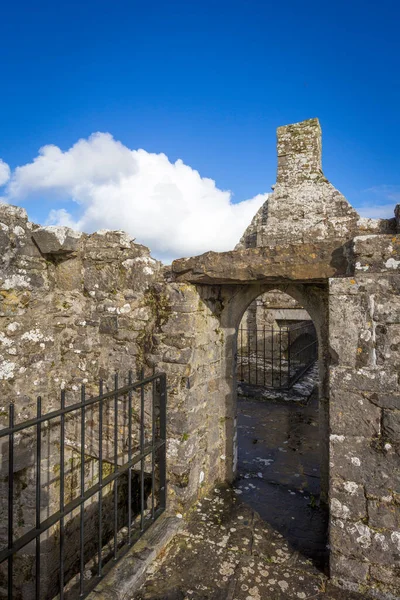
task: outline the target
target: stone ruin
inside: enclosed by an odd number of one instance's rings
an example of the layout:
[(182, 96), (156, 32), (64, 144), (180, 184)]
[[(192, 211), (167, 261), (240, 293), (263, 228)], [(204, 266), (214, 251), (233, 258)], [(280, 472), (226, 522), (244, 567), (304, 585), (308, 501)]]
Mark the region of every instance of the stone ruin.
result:
[[(114, 372), (164, 370), (168, 380), (167, 457), (169, 510), (184, 512), (218, 482), (233, 482), (236, 471), (236, 358), (237, 329), (244, 313), (254, 300), (269, 292), (286, 293), (311, 316), (318, 334), (320, 382), (320, 430), (322, 465), (322, 497), (329, 506), (330, 577), (341, 587), (364, 592), (365, 597), (398, 598), (400, 594), (400, 214), (398, 206), (392, 220), (361, 219), (345, 198), (324, 176), (321, 164), (321, 130), (317, 119), (278, 128), (278, 174), (274, 191), (255, 216), (235, 250), (181, 259), (166, 267), (151, 257), (149, 251), (121, 231), (99, 231), (88, 236), (63, 227), (41, 227), (29, 222), (23, 208), (0, 204), (0, 241), (2, 260), (0, 275), (0, 426), (7, 426), (8, 404), (13, 401), (18, 422), (35, 416), (37, 394), (42, 394), (43, 413), (58, 407), (60, 388), (71, 398), (78, 397), (80, 384), (85, 383), (89, 393), (95, 393), (99, 377), (111, 386)], [(16, 534), (21, 534), (33, 519), (34, 499), (31, 487), (33, 452), (29, 438), (20, 437), (15, 465)], [(49, 436), (45, 459), (51, 477), (47, 482), (45, 514), (57, 484), (56, 441)], [(7, 535), (6, 500), (7, 448), (2, 445), (0, 539)], [(68, 438), (71, 461), (79, 448), (79, 436), (72, 426)], [(95, 441), (85, 449), (89, 477), (97, 456)], [(71, 495), (77, 484), (72, 476), (69, 483)], [(5, 585), (2, 572), (0, 587)]]

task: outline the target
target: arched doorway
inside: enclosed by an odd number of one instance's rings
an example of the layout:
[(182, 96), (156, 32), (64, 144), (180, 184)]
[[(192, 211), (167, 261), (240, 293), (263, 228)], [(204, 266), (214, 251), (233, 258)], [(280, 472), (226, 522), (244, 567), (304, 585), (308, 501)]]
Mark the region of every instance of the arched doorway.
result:
[(237, 360), (238, 401), (237, 410), (238, 467), (235, 489), (241, 500), (257, 511), (265, 522), (284, 537), (291, 546), (323, 569), (326, 563), (327, 512), (321, 500), (320, 469), (320, 449), (318, 374), (318, 345), (315, 327), (309, 314), (293, 297), (276, 289), (260, 296), (249, 305), (242, 318), (238, 329)]
[(308, 312), (293, 298), (287, 294), (274, 290), (263, 294), (253, 301), (246, 310), (239, 325), (237, 347), (237, 377), (240, 391), (254, 395), (269, 394), (273, 391), (281, 394), (301, 391), (297, 383), (317, 362), (318, 348), (316, 329)]
[[(328, 420), (327, 365), (328, 361), (327, 288), (325, 284), (255, 284), (223, 288), (224, 306), (220, 319), (225, 331), (227, 412), (233, 418), (227, 419), (226, 442), (233, 455), (232, 478), (240, 500), (247, 502), (300, 552), (322, 566), (326, 558), (328, 478)], [(246, 339), (247, 349), (250, 345), (250, 363), (255, 362), (255, 345), (271, 349), (272, 337), (275, 344), (280, 341), (281, 368), (289, 376), (294, 365), (288, 366), (290, 350), (292, 356), (315, 344), (314, 379), (319, 381), (302, 399), (293, 399), (282, 388), (293, 388), (293, 385), (282, 385), (282, 380), (277, 384), (276, 365), (269, 364), (258, 373), (255, 387), (261, 391), (252, 398), (242, 396), (238, 358), (243, 330), (243, 315), (247, 321), (247, 329), (252, 319), (258, 329), (274, 329), (266, 341), (255, 335), (253, 341)], [(271, 323), (271, 313), (262, 321), (260, 314), (251, 314), (254, 301), (268, 296), (286, 294), (293, 306), (279, 311), (277, 305)], [(300, 379), (310, 377), (310, 362), (300, 374)], [(274, 393), (265, 396), (264, 375)], [(250, 364), (250, 374), (255, 378), (257, 370), (255, 364)], [(288, 340), (287, 329), (293, 337)], [(299, 385), (305, 384), (297, 379)]]

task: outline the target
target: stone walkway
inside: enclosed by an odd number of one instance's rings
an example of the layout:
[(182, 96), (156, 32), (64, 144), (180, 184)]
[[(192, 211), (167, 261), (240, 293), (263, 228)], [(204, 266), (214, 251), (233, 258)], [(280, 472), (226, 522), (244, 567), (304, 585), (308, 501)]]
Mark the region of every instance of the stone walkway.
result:
[(282, 400), (267, 401), (248, 398), (241, 398), (238, 403), (238, 445), (239, 449), (238, 478), (235, 487), (242, 500), (259, 513), (263, 520), (283, 535), (289, 543), (324, 570), (327, 560), (327, 532), (328, 518), (327, 511), (320, 507), (320, 459), (317, 392), (312, 393), (312, 387), (309, 391), (309, 399), (302, 397), (303, 403), (287, 401), (286, 397)]
[(199, 503), (182, 531), (176, 536), (167, 549), (152, 566), (142, 587), (130, 600), (308, 600), (361, 600), (362, 596), (338, 589), (332, 586), (325, 575), (315, 567), (311, 561), (292, 548), (282, 535), (276, 531), (234, 493), (234, 489), (215, 489), (212, 496), (205, 498)]
[(327, 514), (319, 505), (318, 400), (315, 393), (310, 396), (312, 385), (308, 392), (294, 402), (285, 397), (270, 400), (249, 398), (240, 398), (238, 409), (239, 474), (234, 488), (216, 488), (212, 494), (198, 503), (184, 527), (152, 567), (141, 589), (131, 600), (354, 600), (361, 600), (362, 596), (334, 588), (326, 576), (327, 553), (326, 544)]

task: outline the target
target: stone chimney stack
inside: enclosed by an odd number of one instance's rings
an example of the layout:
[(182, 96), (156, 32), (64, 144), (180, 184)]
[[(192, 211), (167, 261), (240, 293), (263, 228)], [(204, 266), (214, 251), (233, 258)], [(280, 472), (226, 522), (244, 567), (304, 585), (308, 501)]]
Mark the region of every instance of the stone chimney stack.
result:
[[(302, 122), (279, 127), (277, 131), (277, 144), (278, 164), (276, 185), (272, 186), (274, 191), (270, 194), (249, 225), (236, 248), (262, 247), (285, 243), (306, 243), (330, 239), (338, 239), (347, 240), (361, 233), (377, 232), (380, 226), (378, 222), (367, 221), (363, 224), (358, 214), (345, 198), (325, 177), (322, 170), (321, 158), (322, 140), (321, 129), (318, 119), (314, 118)], [(400, 228), (400, 209), (397, 214), (398, 226)]]
[(322, 152), (321, 135), (321, 128), (318, 119), (314, 118), (302, 122), (279, 127), (277, 130), (277, 145), (278, 161), (277, 184), (290, 185), (297, 185), (307, 181), (316, 182), (325, 180), (322, 170), (321, 156)]

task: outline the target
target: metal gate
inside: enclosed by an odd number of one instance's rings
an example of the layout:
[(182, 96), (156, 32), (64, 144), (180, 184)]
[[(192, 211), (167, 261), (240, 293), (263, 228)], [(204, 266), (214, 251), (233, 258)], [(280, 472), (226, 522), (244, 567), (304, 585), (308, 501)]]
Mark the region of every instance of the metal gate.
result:
[[(68, 405), (65, 391), (61, 391), (60, 408), (42, 415), (42, 397), (37, 397), (37, 417), (24, 422), (16, 423), (14, 403), (9, 406), (9, 427), (0, 431), (0, 440), (4, 456), (8, 457), (8, 465), (3, 482), (6, 489), (8, 524), (6, 538), (0, 553), (0, 584), (9, 600), (16, 600), (23, 596), (40, 600), (57, 597), (61, 600), (86, 596), (104, 574), (134, 543), (166, 508), (166, 408), (167, 394), (165, 373), (157, 373), (134, 382), (131, 371), (125, 383), (120, 387), (117, 373), (112, 390), (105, 392), (100, 380), (97, 397), (88, 397), (84, 385), (80, 391), (80, 401)], [(26, 460), (32, 486), (32, 523), (19, 523), (18, 518), (18, 500), (15, 487), (16, 471), (21, 460)], [(76, 489), (75, 498), (71, 480), (71, 456), (78, 457), (73, 474)], [(54, 462), (54, 451), (58, 457), (57, 469), (49, 468), (52, 482), (43, 466)], [(32, 453), (27, 459), (26, 448)]]
[(311, 321), (305, 321), (296, 324), (279, 327), (275, 326), (253, 329), (240, 327), (238, 332), (237, 355), (237, 375), (238, 381), (251, 385), (277, 389), (290, 389), (298, 380), (315, 362), (318, 356), (318, 347), (315, 327)]

